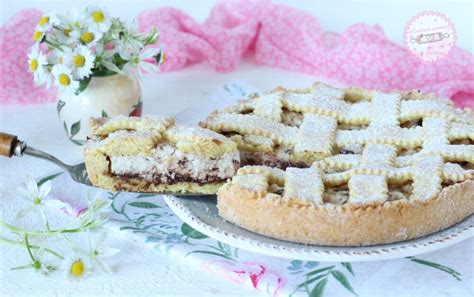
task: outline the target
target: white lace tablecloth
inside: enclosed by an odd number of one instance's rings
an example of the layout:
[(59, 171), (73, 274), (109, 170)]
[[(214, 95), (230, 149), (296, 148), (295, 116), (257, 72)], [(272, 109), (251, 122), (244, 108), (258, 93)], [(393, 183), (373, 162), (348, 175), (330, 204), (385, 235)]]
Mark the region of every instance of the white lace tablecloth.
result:
[[(128, 295), (182, 295), (205, 296), (216, 295), (235, 296), (244, 294), (248, 296), (272, 293), (268, 288), (252, 288), (252, 278), (242, 283), (225, 277), (225, 273), (210, 269), (202, 269), (202, 265), (190, 265), (190, 258), (180, 257), (155, 247), (152, 240), (145, 243), (145, 238), (132, 233), (113, 229), (110, 242), (123, 252), (110, 261), (115, 273), (108, 275), (98, 274), (77, 285), (62, 279), (54, 279), (54, 286), (47, 278), (36, 276), (26, 271), (9, 271), (10, 267), (23, 264), (25, 250), (0, 245), (0, 295), (4, 296), (101, 295), (123, 296)], [(353, 263), (355, 277), (345, 271), (354, 290), (361, 296), (473, 296), (473, 254), (474, 240), (470, 239), (446, 249), (418, 257), (441, 264), (458, 271), (461, 275), (460, 281), (446, 273), (428, 266), (417, 264), (407, 259), (365, 263)], [(231, 80), (246, 81), (262, 90), (268, 90), (274, 87), (275, 82), (283, 82), (290, 87), (305, 87), (317, 78), (274, 69), (260, 68), (247, 63), (231, 74), (217, 74), (200, 64), (179, 72), (146, 77), (143, 83), (145, 113), (173, 115), (188, 121), (196, 121), (201, 115), (197, 108), (217, 90)], [(47, 105), (2, 107), (0, 113), (0, 130), (18, 135), (32, 146), (48, 152), (69, 163), (75, 163), (81, 159), (81, 148), (69, 142), (58, 120), (54, 104)], [(2, 219), (10, 216), (15, 206), (10, 190), (23, 179), (27, 173), (39, 178), (58, 169), (54, 165), (28, 157), (12, 159), (0, 158), (0, 209)], [(305, 263), (274, 260), (271, 266), (275, 273), (287, 273), (326, 267), (327, 263)], [(330, 278), (324, 296), (347, 296), (352, 295), (334, 280)], [(279, 294), (284, 295), (292, 290), (281, 290)]]

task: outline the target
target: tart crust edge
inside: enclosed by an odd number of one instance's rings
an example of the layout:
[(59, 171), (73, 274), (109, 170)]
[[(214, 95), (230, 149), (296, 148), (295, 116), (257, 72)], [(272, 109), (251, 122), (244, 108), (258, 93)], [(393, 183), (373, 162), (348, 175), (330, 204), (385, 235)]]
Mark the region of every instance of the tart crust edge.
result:
[(219, 215), (228, 221), (248, 230), (271, 237), (292, 242), (308, 244), (335, 246), (360, 246), (389, 243), (409, 240), (433, 233), (451, 226), (461, 221), (474, 213), (474, 180), (468, 180), (443, 188), (439, 195), (425, 201), (405, 201), (401, 200), (387, 202), (382, 205), (361, 207), (354, 206), (348, 207), (334, 205), (326, 206), (306, 206), (285, 201), (278, 197), (274, 197), (270, 194), (265, 196), (242, 188), (237, 185), (230, 183), (225, 184), (218, 192), (217, 204)]

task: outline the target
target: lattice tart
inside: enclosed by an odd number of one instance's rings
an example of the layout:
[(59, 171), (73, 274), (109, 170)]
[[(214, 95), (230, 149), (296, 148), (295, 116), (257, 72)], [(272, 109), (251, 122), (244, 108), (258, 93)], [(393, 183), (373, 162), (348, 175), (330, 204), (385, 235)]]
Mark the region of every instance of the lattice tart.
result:
[[(284, 170), (265, 166), (248, 166), (240, 168), (237, 174), (218, 191), (218, 213), (227, 220), (255, 232), (285, 240), (310, 244), (331, 245), (369, 245), (407, 240), (432, 233), (455, 224), (474, 213), (474, 116), (473, 111), (457, 109), (449, 101), (416, 92), (398, 93), (385, 93), (352, 88), (340, 89), (316, 83), (310, 89), (291, 91), (280, 88), (273, 92), (241, 103), (236, 107), (211, 115), (202, 125), (220, 132), (231, 133), (230, 138), (238, 138), (237, 143), (244, 150), (257, 147), (246, 136), (258, 137), (260, 143), (266, 143), (265, 150), (254, 150), (271, 154), (281, 147), (288, 151), (288, 164), (279, 159), (271, 165), (292, 165), (294, 161), (312, 165), (307, 168), (288, 167)], [(267, 159), (255, 159), (255, 163), (265, 164)]]
[(168, 117), (147, 115), (141, 118), (118, 116), (106, 119), (102, 118), (91, 119), (91, 126), (94, 132), (89, 138), (85, 148), (85, 163), (90, 180), (97, 187), (119, 191), (154, 192), (174, 192), (215, 193), (226, 179), (234, 175), (239, 166), (239, 155), (236, 144), (219, 134), (207, 129), (190, 127), (175, 124), (173, 119)]

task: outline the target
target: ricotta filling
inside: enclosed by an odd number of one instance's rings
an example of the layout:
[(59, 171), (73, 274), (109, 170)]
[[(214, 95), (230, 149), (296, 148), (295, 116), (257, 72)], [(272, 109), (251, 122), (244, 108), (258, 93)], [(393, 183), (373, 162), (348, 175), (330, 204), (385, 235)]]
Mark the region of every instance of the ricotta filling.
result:
[(277, 148), (272, 152), (253, 152), (242, 150), (240, 154), (241, 165), (264, 165), (272, 167), (276, 167), (284, 170), (288, 167), (293, 167), (306, 168), (312, 165), (304, 162), (292, 162), (290, 159), (290, 154), (291, 150), (282, 148)]
[(219, 157), (205, 157), (180, 151), (168, 144), (160, 144), (153, 153), (147, 156), (110, 156), (110, 165), (111, 173), (116, 175), (128, 177), (140, 177), (155, 183), (163, 183), (170, 184), (178, 182), (194, 182), (203, 183), (217, 181), (221, 181), (231, 177), (236, 173), (239, 165), (239, 152), (227, 153)]

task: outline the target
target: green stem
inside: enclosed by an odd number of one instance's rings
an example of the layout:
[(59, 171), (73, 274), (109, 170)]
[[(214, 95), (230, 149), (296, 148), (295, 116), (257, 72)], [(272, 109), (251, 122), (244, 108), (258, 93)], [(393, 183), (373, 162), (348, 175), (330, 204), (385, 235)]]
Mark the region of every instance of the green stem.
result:
[(41, 207), (39, 208), (42, 213), (42, 217), (44, 220), (45, 226), (47, 231), (51, 231), (48, 220), (46, 216), (46, 214), (42, 208)]
[(53, 43), (45, 38), (45, 43), (49, 45), (54, 48), (58, 49), (59, 51), (63, 52), (63, 51), (60, 47), (59, 45)]
[(2, 221), (0, 221), (0, 225), (6, 228), (15, 233), (19, 234), (23, 232), (24, 230), (21, 229), (11, 225)]
[(29, 255), (33, 262), (37, 261), (36, 260), (31, 251), (30, 246), (28, 240), (28, 236), (25, 232), (24, 238), (26, 247)]
[(2, 221), (0, 221), (0, 225), (1, 225), (12, 231), (16, 233), (21, 234), (21, 233), (30, 236), (50, 236), (65, 233), (76, 233), (90, 228), (90, 225), (86, 225), (81, 227), (82, 228), (68, 229), (63, 229), (47, 231), (29, 231), (13, 226)]
[(12, 268), (9, 270), (13, 270), (28, 269), (33, 268), (33, 265), (32, 264), (28, 264), (26, 265), (20, 266)]
[[(0, 238), (0, 243), (3, 243), (19, 247), (24, 247), (24, 242), (18, 242), (11, 240), (6, 239), (4, 238)], [(49, 253), (61, 259), (63, 259), (65, 258), (58, 253), (50, 249), (46, 248), (44, 250)], [(30, 248), (33, 249), (37, 249), (41, 248), (39, 246), (31, 245), (30, 244)]]

